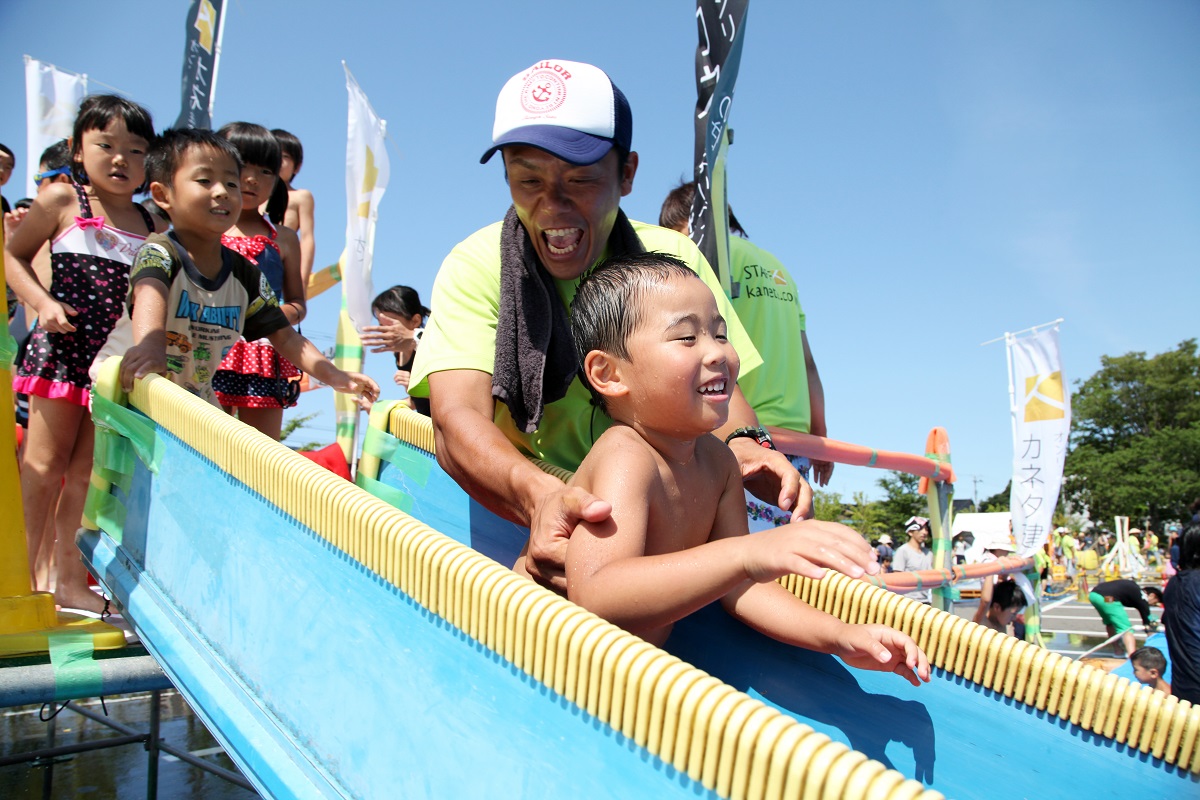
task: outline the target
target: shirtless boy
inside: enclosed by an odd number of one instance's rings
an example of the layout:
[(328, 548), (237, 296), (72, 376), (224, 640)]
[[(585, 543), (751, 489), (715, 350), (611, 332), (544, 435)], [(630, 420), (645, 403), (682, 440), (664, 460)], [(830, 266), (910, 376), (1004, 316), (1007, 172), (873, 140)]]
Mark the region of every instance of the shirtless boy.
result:
[(595, 400), (616, 423), (597, 440), (571, 483), (612, 502), (612, 516), (599, 523), (580, 522), (569, 542), (566, 565), (568, 598), (656, 645), (667, 640), (674, 622), (719, 598), (728, 612), (757, 630), (788, 644), (837, 655), (854, 667), (898, 673), (914, 685), (930, 679), (926, 656), (908, 636), (882, 625), (850, 625), (809, 606), (774, 581), (785, 573), (821, 578), (827, 566), (853, 576), (879, 571), (870, 548), (858, 533), (838, 524), (806, 521), (749, 536), (739, 464), (726, 445), (710, 433), (725, 423), (740, 364), (711, 291), (686, 265), (668, 255), (649, 253), (605, 261), (581, 283), (572, 310), (572, 330), (583, 374)]

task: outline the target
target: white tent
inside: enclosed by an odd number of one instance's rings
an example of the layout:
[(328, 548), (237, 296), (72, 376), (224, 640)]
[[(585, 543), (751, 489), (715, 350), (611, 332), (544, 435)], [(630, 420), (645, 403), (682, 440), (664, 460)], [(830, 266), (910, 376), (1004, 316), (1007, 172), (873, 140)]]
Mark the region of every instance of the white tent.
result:
[(990, 513), (960, 513), (954, 516), (951, 528), (952, 537), (964, 532), (971, 532), (974, 536), (974, 540), (967, 549), (966, 556), (967, 563), (974, 563), (980, 560), (984, 552), (984, 544), (996, 537), (1011, 537), (1011, 512), (992, 512)]

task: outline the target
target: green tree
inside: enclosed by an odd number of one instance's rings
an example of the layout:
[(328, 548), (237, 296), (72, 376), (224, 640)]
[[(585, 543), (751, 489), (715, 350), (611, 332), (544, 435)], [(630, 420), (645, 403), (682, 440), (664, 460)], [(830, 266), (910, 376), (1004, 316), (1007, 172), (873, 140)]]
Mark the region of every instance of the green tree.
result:
[(815, 490), (813, 499), (814, 509), (814, 518), (818, 520), (840, 522), (846, 518), (846, 509), (840, 493)]
[(1011, 485), (1011, 478), (1003, 490), (985, 499), (981, 503), (981, 510), (984, 512), (1007, 512), (1011, 510), (1010, 499)]
[(1101, 370), (1080, 384), (1072, 396), (1072, 437), (1064, 471), (1064, 493), (1073, 505), (1087, 508), (1092, 519), (1103, 524), (1118, 515), (1148, 520), (1155, 529), (1165, 520), (1184, 517), (1187, 505), (1200, 494), (1200, 359), (1195, 338), (1182, 342), (1177, 349), (1148, 358), (1141, 351), (1115, 357), (1101, 357)]
[(309, 451), (318, 449), (325, 446), (318, 442), (310, 442), (298, 445), (287, 441), (293, 434), (306, 428), (308, 423), (319, 416), (319, 413), (291, 417), (282, 424), (280, 441), (298, 451)]
[(917, 476), (899, 472), (891, 472), (876, 483), (884, 490), (885, 498), (879, 502), (882, 522), (886, 531), (895, 536), (903, 531), (905, 522), (912, 516), (928, 516), (928, 505), (926, 499), (918, 492), (919, 480)]
[(870, 541), (874, 541), (878, 536), (889, 532), (880, 502), (868, 500), (864, 492), (854, 492), (851, 505), (845, 510), (850, 519), (848, 524), (857, 530)]

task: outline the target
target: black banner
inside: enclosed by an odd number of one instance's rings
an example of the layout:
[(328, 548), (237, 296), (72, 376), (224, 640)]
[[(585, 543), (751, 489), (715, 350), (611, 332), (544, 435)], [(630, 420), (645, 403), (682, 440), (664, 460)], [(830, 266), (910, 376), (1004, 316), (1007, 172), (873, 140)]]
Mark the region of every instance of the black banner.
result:
[(730, 285), (728, 245), (728, 216), (724, 180), (724, 152), (727, 145), (728, 121), (740, 60), (749, 0), (697, 0), (698, 45), (695, 62), (697, 90), (694, 155), (696, 190), (689, 218), (691, 237), (704, 254), (731, 296), (737, 291)]
[(219, 51), (224, 0), (193, 0), (187, 18), (185, 56), (183, 65), (181, 111), (175, 123), (175, 128), (211, 128), (211, 112)]

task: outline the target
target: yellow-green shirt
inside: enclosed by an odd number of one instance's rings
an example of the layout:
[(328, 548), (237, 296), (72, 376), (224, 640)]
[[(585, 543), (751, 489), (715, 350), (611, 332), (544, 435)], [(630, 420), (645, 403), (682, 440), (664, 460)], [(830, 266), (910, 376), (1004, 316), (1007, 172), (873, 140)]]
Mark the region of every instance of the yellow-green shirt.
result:
[[(428, 376), (434, 372), (464, 369), (493, 374), (500, 296), (500, 244), (502, 223), (496, 223), (480, 230), (456, 246), (443, 262), (434, 283), (431, 304), (433, 311), (421, 340), (412, 370), (409, 393), (416, 397), (428, 397)], [(520, 451), (569, 470), (576, 470), (595, 440), (612, 424), (609, 417), (590, 403), (590, 393), (576, 377), (563, 399), (546, 405), (538, 430), (529, 435), (517, 429), (505, 404), (496, 402), (494, 422)], [(706, 260), (690, 239), (666, 228), (630, 221), (645, 250), (674, 255), (696, 271), (714, 293), (719, 309), (728, 322), (728, 336), (741, 358), (741, 376), (753, 375), (762, 361)], [(579, 281), (555, 281), (560, 297), (569, 310)]]
[(794, 280), (775, 256), (738, 236), (730, 236), (731, 278), (740, 284), (740, 295), (732, 300), (732, 304), (752, 341), (769, 368), (755, 371), (738, 382), (748, 402), (754, 409), (761, 424), (807, 433), (811, 427), (811, 405), (802, 338), (806, 323)]

